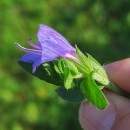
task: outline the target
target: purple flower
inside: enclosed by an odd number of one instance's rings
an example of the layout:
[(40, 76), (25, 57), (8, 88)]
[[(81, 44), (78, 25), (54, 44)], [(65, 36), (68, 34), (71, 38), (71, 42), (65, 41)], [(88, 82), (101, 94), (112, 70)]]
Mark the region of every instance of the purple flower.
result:
[(38, 41), (37, 45), (33, 44), (31, 40), (27, 41), (29, 42), (27, 43), (35, 49), (29, 49), (21, 46), (20, 44), (16, 43), (17, 47), (21, 50), (27, 53), (28, 54), (26, 54), (20, 58), (20, 61), (31, 63), (32, 63), (32, 72), (34, 73), (37, 67), (42, 64), (46, 62), (52, 61), (56, 59), (60, 59), (62, 57), (68, 58), (72, 58), (76, 60), (78, 60), (77, 59), (75, 51), (76, 51), (63, 36), (51, 28), (45, 25), (41, 24), (40, 23), (40, 27), (38, 33), (37, 32)]

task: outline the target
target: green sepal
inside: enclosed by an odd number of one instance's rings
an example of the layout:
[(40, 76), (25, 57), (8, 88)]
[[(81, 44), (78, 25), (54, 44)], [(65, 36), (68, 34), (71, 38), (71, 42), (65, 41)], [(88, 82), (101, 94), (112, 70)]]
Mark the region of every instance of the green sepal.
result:
[(78, 57), (78, 59), (79, 59), (82, 66), (84, 66), (84, 68), (86, 71), (84, 72), (89, 73), (92, 71), (93, 71), (93, 67), (92, 67), (90, 62), (86, 56), (76, 47), (76, 53)]
[(100, 66), (102, 65), (89, 54), (87, 54), (87, 58), (77, 47), (76, 49), (76, 53), (80, 61), (79, 60), (79, 64), (78, 62), (73, 60), (74, 59), (71, 59), (75, 64), (81, 73), (82, 73), (83, 77), (87, 77), (88, 74), (94, 71), (96, 72), (93, 77), (93, 79), (100, 83), (100, 84), (105, 86), (109, 85), (109, 80), (105, 71), (103, 67), (104, 66)]
[(63, 86), (63, 82), (60, 77), (59, 74), (57, 74), (54, 68), (54, 64), (51, 62), (46, 63), (42, 65), (41, 65), (38, 67), (37, 68), (35, 72), (36, 73), (32, 73), (32, 64), (20, 61), (18, 61), (18, 64), (25, 70), (32, 75), (40, 79), (52, 84), (59, 86)]
[(75, 63), (73, 63), (65, 58), (63, 57), (62, 59), (64, 62), (67, 68), (68, 67), (71, 71), (72, 69), (73, 75), (77, 76), (79, 73), (78, 69), (77, 68), (74, 64)]
[(72, 89), (75, 85), (73, 81), (74, 77), (72, 72), (73, 71), (68, 68), (64, 68), (64, 87), (67, 89)]
[(64, 81), (64, 87), (67, 89), (72, 89), (75, 85), (73, 81), (74, 79), (79, 78), (82, 76), (81, 73), (80, 74), (76, 66), (70, 61), (64, 58), (59, 59), (61, 60), (56, 61), (54, 67), (55, 65), (55, 69), (57, 73), (61, 76)]
[(96, 74), (95, 72), (93, 78), (97, 81), (103, 85), (107, 86), (108, 84), (109, 86), (109, 80), (106, 73), (104, 68), (102, 67), (104, 66), (100, 66), (102, 65), (89, 54), (87, 54), (88, 59), (90, 62), (92, 66), (94, 71), (96, 71)]
[(54, 64), (54, 68), (57, 73), (58, 73), (60, 77), (63, 81), (64, 83), (64, 71), (65, 65), (63, 61), (64, 60), (57, 60), (53, 61)]
[(72, 89), (67, 90), (67, 89), (63, 87), (58, 87), (60, 88), (56, 89), (57, 94), (62, 98), (65, 100), (69, 101), (70, 102), (81, 103), (85, 98), (79, 87), (76, 86)]
[(93, 79), (102, 85), (107, 86), (109, 85), (109, 81), (108, 78), (104, 77), (98, 73), (100, 71), (96, 70), (98, 71), (95, 71), (93, 75)]
[(87, 54), (88, 59), (90, 62), (90, 63), (94, 70), (97, 70), (99, 74), (105, 78), (107, 78), (106, 72), (105, 71), (102, 65), (95, 59), (89, 54)]
[(84, 66), (79, 62), (73, 59), (68, 59), (73, 63), (74, 63), (78, 70), (82, 75), (82, 76), (86, 76), (87, 74), (85, 67), (86, 66)]
[(91, 72), (86, 79), (83, 80), (80, 85), (81, 89), (82, 92), (87, 99), (91, 102), (99, 109), (105, 109), (108, 104), (108, 102), (105, 96), (101, 90), (100, 91), (101, 87), (96, 84), (92, 77), (93, 77), (93, 73), (95, 72)]

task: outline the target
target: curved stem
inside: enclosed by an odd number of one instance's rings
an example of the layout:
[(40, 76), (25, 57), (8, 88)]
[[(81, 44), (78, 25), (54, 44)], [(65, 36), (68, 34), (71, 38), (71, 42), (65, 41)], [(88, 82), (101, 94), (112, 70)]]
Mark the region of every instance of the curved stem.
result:
[(114, 84), (115, 83), (110, 82), (108, 86), (105, 87), (108, 89), (109, 89), (114, 92), (120, 95), (125, 97), (130, 98), (130, 94), (126, 92)]

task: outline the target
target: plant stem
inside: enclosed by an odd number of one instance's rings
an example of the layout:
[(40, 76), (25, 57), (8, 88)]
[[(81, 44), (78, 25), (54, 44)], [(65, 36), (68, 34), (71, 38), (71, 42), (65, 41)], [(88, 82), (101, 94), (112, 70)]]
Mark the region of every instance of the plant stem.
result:
[(110, 82), (108, 86), (105, 87), (109, 89), (112, 91), (120, 95), (125, 97), (130, 98), (130, 94), (126, 92), (120, 88), (115, 85), (114, 83)]

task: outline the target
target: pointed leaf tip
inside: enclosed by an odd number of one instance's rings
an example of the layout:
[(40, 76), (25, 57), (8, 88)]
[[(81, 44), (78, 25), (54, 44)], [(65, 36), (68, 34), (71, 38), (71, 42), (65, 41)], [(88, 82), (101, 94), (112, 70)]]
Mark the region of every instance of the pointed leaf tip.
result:
[(81, 90), (86, 98), (91, 102), (99, 109), (102, 110), (100, 109), (105, 109), (108, 104), (108, 102), (105, 96), (101, 90), (100, 91), (99, 85), (98, 87), (92, 78), (92, 72), (88, 77), (88, 78), (83, 80), (80, 85), (81, 89)]

